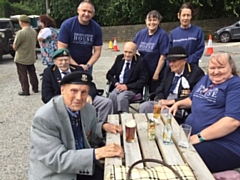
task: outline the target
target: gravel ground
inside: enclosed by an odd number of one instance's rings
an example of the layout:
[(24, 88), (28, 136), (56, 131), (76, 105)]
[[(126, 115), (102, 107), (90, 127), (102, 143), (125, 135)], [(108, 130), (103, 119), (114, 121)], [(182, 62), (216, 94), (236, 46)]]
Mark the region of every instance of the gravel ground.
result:
[[(0, 123), (0, 180), (23, 180), (27, 179), (28, 164), (28, 160), (30, 136), (29, 137), (31, 124), (34, 114), (39, 107), (43, 105), (40, 92), (35, 94), (31, 91), (31, 95), (26, 97), (18, 96), (18, 91), (20, 91), (20, 83), (19, 83), (15, 65), (11, 57), (6, 55), (0, 65), (0, 73), (1, 71), (0, 80), (0, 116), (1, 114)], [(98, 88), (101, 88), (105, 89), (106, 85), (106, 80), (105, 75), (108, 69), (112, 66), (115, 56), (123, 51), (123, 43), (119, 43), (120, 52), (113, 52), (108, 49), (108, 43), (104, 43), (103, 49), (101, 57), (94, 67), (94, 71), (93, 78)], [(219, 45), (218, 50), (226, 50), (226, 48), (239, 59), (239, 44), (235, 44), (231, 46), (225, 46)], [(40, 60), (37, 60), (36, 65), (36, 69), (38, 76), (44, 68)], [(203, 69), (206, 70), (206, 62), (207, 57), (203, 57), (200, 64)], [(39, 87), (41, 87), (41, 81), (39, 81)]]

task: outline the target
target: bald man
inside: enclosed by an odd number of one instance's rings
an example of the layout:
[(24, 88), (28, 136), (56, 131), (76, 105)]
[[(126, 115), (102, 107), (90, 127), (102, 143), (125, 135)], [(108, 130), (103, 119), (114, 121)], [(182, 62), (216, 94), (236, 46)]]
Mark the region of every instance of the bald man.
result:
[(113, 102), (114, 114), (119, 113), (125, 112), (129, 113), (129, 102), (137, 93), (142, 92), (142, 90), (145, 84), (147, 84), (148, 78), (148, 73), (147, 71), (145, 61), (144, 63), (143, 58), (136, 54), (136, 51), (137, 47), (135, 43), (131, 42), (127, 42), (124, 46), (124, 50), (123, 54), (117, 56), (115, 61), (113, 65), (106, 75), (106, 78), (110, 81), (111, 85), (110, 91), (112, 90), (109, 97), (112, 101)]
[(100, 26), (97, 22), (92, 19), (94, 15), (95, 11), (94, 5), (88, 0), (83, 0), (79, 5), (77, 10), (78, 16), (71, 17), (63, 22), (60, 28), (61, 30), (58, 37), (58, 49), (66, 48), (70, 51), (71, 59), (70, 64), (81, 66), (82, 68), (90, 74), (92, 74), (92, 69), (95, 62), (99, 59), (101, 52), (103, 42), (102, 41), (102, 31)]

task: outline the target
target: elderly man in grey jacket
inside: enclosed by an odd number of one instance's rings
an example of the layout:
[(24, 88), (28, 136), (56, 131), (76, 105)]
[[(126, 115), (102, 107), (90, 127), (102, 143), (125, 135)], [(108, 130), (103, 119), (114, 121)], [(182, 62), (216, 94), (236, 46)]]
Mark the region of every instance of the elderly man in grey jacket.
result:
[(86, 102), (92, 78), (91, 75), (84, 72), (73, 72), (64, 77), (61, 82), (61, 95), (55, 97), (37, 111), (33, 120), (31, 131), (31, 143), (29, 173), (29, 180), (80, 180), (89, 179), (87, 180), (103, 179), (103, 170), (97, 165), (99, 164), (98, 160), (107, 157), (117, 156), (123, 158), (124, 154), (121, 146), (115, 143), (98, 148), (94, 148), (102, 140), (104, 132), (118, 133), (122, 133), (121, 126), (106, 123), (98, 122), (94, 107)]

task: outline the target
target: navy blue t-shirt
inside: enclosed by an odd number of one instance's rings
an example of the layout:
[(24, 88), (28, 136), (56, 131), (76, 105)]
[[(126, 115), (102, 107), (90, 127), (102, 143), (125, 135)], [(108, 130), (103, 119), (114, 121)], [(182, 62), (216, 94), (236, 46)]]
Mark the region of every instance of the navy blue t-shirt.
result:
[(201, 28), (197, 26), (191, 25), (189, 28), (185, 29), (178, 27), (171, 31), (170, 35), (169, 36), (170, 43), (170, 47), (181, 46), (185, 48), (186, 52), (188, 55), (187, 62), (189, 63), (193, 63), (198, 65), (198, 63), (202, 56), (205, 48), (204, 36), (203, 32)]
[[(197, 83), (190, 95), (191, 101), (192, 99), (192, 104), (191, 108), (192, 112), (186, 120), (186, 124), (192, 125), (192, 134), (195, 134), (210, 126), (215, 123), (219, 120), (224, 117), (231, 117), (240, 121), (240, 79), (238, 76), (234, 76), (223, 83), (217, 85), (213, 85), (207, 74)], [(211, 140), (223, 146), (237, 154), (240, 155), (240, 127), (236, 129), (236, 130), (229, 134), (220, 138)]]
[(102, 41), (102, 32), (101, 28), (98, 23), (91, 19), (88, 25), (81, 25), (78, 20), (78, 16), (75, 16), (64, 21), (61, 26), (58, 38), (58, 41), (68, 44), (68, 49), (73, 59), (79, 64), (86, 64), (92, 56), (93, 46), (102, 46), (103, 42)]
[[(167, 33), (162, 28), (158, 28), (158, 29), (153, 35), (149, 35), (147, 27), (138, 32), (134, 38), (133, 42), (137, 44), (138, 51), (142, 57), (143, 57), (146, 62), (147, 67), (148, 71), (150, 77), (152, 77), (157, 67), (159, 59), (161, 55), (165, 55), (168, 53), (169, 47), (169, 38)], [(161, 69), (160, 77), (163, 78), (163, 72), (164, 66), (162, 70)]]

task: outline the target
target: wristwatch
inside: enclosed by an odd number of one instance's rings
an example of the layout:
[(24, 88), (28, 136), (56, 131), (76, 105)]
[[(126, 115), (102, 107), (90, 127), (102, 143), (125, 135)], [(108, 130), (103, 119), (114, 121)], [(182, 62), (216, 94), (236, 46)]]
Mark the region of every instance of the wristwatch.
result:
[(90, 64), (86, 64), (86, 65), (88, 69), (92, 66)]
[(201, 132), (197, 133), (198, 139), (199, 137), (200, 142), (203, 142), (204, 140), (201, 135), (200, 133)]

